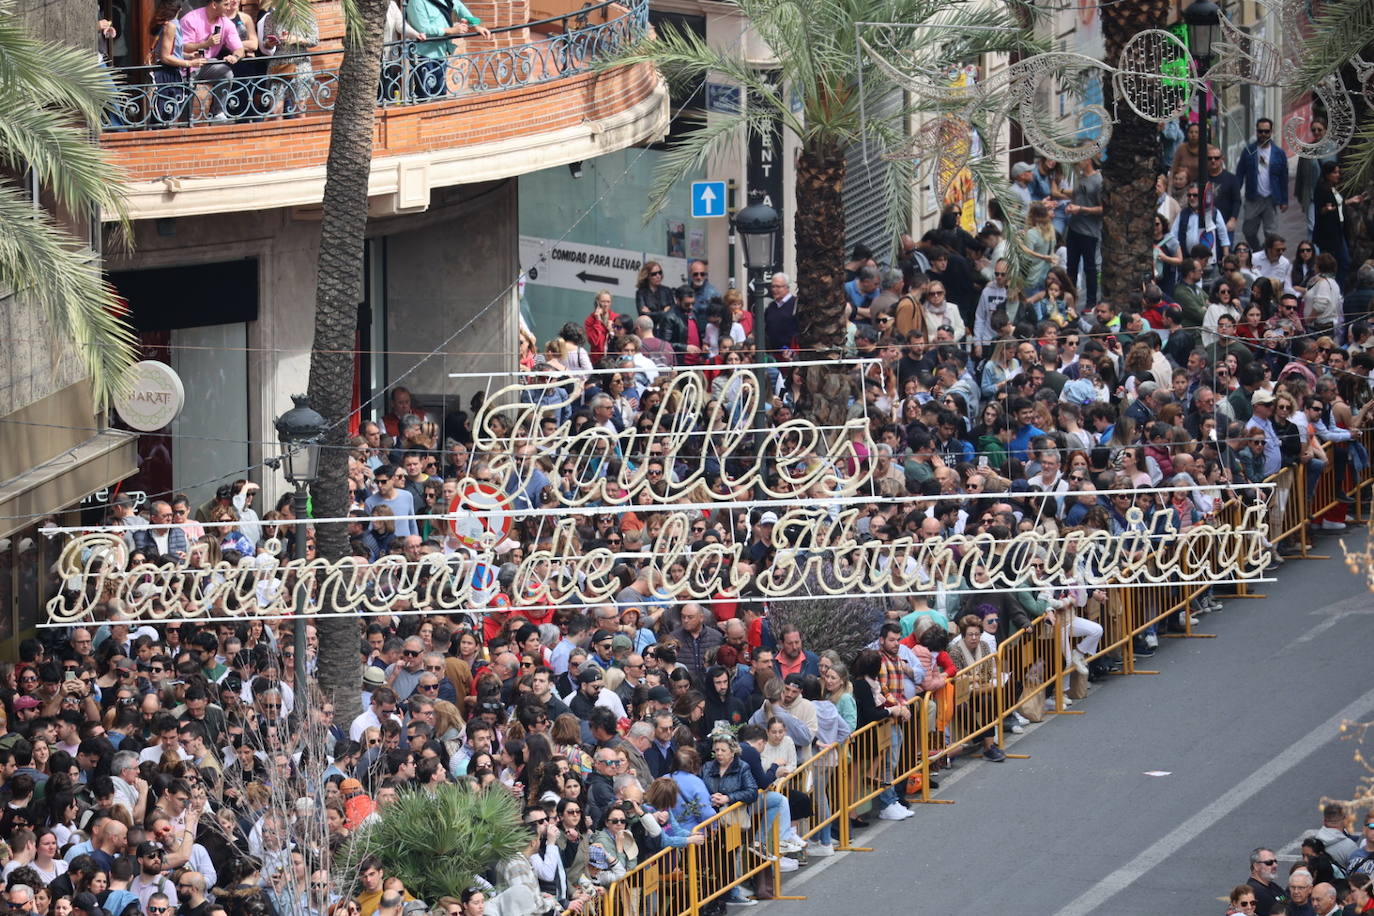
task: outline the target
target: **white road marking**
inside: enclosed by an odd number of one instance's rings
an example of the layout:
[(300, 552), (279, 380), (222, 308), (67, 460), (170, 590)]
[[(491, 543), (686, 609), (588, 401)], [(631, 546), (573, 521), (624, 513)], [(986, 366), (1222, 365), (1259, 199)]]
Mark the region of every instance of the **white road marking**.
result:
[(1321, 636), (1349, 616), (1368, 615), (1374, 614), (1374, 609), (1366, 595), (1362, 594), (1335, 602), (1320, 609), (1309, 612), (1312, 616), (1319, 616), (1325, 618), (1302, 635), (1294, 639), (1284, 651), (1289, 651), (1295, 646), (1309, 642)]
[(1320, 748), (1339, 737), (1341, 724), (1346, 721), (1367, 719), (1374, 710), (1374, 689), (1356, 699), (1306, 735), (1291, 743), (1285, 750), (1119, 868), (1109, 874), (1059, 912), (1060, 916), (1087, 916), (1102, 909), (1111, 898), (1175, 855), (1180, 849), (1298, 765)]

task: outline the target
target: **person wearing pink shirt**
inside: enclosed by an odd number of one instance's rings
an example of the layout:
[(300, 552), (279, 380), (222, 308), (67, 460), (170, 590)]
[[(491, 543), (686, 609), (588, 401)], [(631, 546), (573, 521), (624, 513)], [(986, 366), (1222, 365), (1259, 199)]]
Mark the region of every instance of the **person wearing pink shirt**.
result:
[(182, 16), (178, 22), (185, 52), (203, 51), (206, 62), (199, 67), (194, 78), (198, 81), (215, 84), (212, 91), (216, 111), (210, 120), (219, 121), (228, 120), (223, 107), (227, 91), (220, 85), (233, 80), (232, 66), (242, 58), (244, 49), (236, 27), (226, 13), (224, 0), (210, 0), (205, 5)]

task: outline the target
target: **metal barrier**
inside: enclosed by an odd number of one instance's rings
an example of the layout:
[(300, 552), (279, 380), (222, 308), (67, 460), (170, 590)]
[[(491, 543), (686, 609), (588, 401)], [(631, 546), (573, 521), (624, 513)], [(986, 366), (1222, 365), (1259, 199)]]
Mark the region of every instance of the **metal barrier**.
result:
[[(930, 770), (989, 735), (1001, 744), (1006, 718), (1052, 690), (1056, 712), (1065, 713), (1066, 641), (1071, 615), (1061, 614), (1052, 627), (1043, 619), (1005, 639), (994, 652), (954, 674), (945, 706), (924, 695), (907, 702), (911, 717), (898, 723), (885, 720), (859, 727), (843, 743), (825, 748), (772, 787), (781, 796), (803, 791), (812, 797), (813, 816), (798, 834), (813, 841), (827, 828), (835, 834), (837, 850), (868, 851), (851, 843), (849, 821), (894, 784), (900, 796), (905, 780), (920, 775), (920, 801), (948, 801), (930, 798)], [(597, 905), (595, 916), (685, 916), (771, 869), (774, 897), (782, 883), (776, 852), (786, 812), (775, 822), (768, 819), (768, 793), (762, 790), (753, 805), (733, 805), (695, 829), (708, 837), (704, 845), (663, 851), (620, 878)], [(1189, 606), (1209, 586), (1161, 583), (1108, 590), (1105, 603), (1091, 597), (1080, 613), (1103, 626), (1104, 635), (1097, 651), (1085, 659), (1089, 663), (1119, 652), (1124, 674), (1158, 674), (1135, 667), (1134, 639), (1183, 611), (1185, 634), (1192, 635)], [(1303, 556), (1309, 556), (1305, 468), (1300, 465), (1271, 475), (1270, 543), (1300, 534)], [(1208, 582), (1222, 563), (1215, 541), (1188, 554), (1178, 570), (1182, 582)], [(1328, 461), (1311, 502), (1322, 514), (1340, 504), (1334, 461)], [(1215, 509), (1217, 523), (1240, 525), (1246, 504), (1234, 498)], [(1374, 466), (1351, 482), (1358, 515), (1362, 490), (1374, 481)], [(1239, 597), (1264, 597), (1249, 593), (1243, 580), (1236, 585)], [(1374, 431), (1365, 431), (1366, 446), (1374, 449)]]
[(813, 813), (804, 828), (797, 831), (803, 840), (819, 842), (823, 830), (827, 838), (832, 831), (838, 835), (840, 849), (848, 847), (848, 819), (843, 789), (848, 749), (845, 744), (833, 744), (823, 748), (776, 783), (773, 789), (790, 799), (796, 794), (806, 794), (811, 800)]
[(735, 803), (697, 826), (693, 832), (706, 836), (704, 844), (687, 846), (687, 870), (688, 900), (691, 912), (743, 885), (767, 869), (775, 867), (770, 850), (776, 850), (778, 837), (771, 831), (767, 810), (767, 790), (760, 790), (755, 801), (750, 804)]

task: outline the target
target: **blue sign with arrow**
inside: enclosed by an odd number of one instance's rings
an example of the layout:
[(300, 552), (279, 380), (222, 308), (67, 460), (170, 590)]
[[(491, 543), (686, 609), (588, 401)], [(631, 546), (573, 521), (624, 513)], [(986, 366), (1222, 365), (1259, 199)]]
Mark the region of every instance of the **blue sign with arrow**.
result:
[(699, 181), (691, 184), (691, 218), (714, 218), (726, 216), (726, 181)]

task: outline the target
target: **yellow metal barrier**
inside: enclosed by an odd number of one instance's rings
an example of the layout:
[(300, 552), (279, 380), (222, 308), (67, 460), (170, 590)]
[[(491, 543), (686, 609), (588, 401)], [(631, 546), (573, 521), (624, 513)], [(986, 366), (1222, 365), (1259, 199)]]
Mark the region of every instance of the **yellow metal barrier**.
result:
[(766, 791), (760, 790), (757, 799), (749, 805), (735, 803), (696, 827), (693, 832), (706, 836), (704, 844), (688, 846), (688, 896), (692, 911), (743, 885), (772, 865), (770, 850), (777, 849), (777, 837), (770, 834), (766, 809)]
[(953, 679), (954, 689), (953, 707), (947, 734), (932, 735), (932, 740), (938, 740), (927, 756), (933, 764), (967, 751), (974, 742), (990, 735), (996, 740), (1000, 739), (999, 729), (1004, 716), (1007, 679), (1002, 672), (1002, 655), (994, 653), (987, 655), (957, 672)]
[[(783, 797), (805, 791), (812, 799), (813, 815), (798, 832), (805, 838), (815, 840), (824, 827), (834, 830), (838, 850), (859, 850), (850, 843), (849, 819), (893, 785), (920, 774), (922, 801), (930, 801), (930, 769), (988, 736), (1001, 743), (1005, 719), (1034, 700), (1037, 694), (1053, 695), (1057, 711), (1063, 711), (1067, 614), (1051, 626), (1043, 619), (1003, 641), (995, 651), (954, 675), (947, 722), (937, 716), (935, 699), (923, 695), (908, 702), (909, 720), (873, 722), (853, 732), (844, 742), (823, 749), (773, 786)], [(780, 833), (789, 816), (785, 803), (777, 822), (769, 821), (767, 790), (761, 790), (755, 803), (733, 805), (694, 829), (706, 838), (704, 844), (660, 851), (612, 884), (602, 897), (583, 906), (579, 916), (694, 916), (708, 903), (770, 871), (774, 897), (782, 885), (776, 854)], [(1136, 668), (1132, 640), (1176, 613), (1185, 612), (1207, 585), (1160, 584), (1107, 590), (1107, 601), (1090, 600), (1080, 613), (1102, 625), (1105, 634), (1089, 662), (1120, 652), (1125, 673), (1152, 673)], [(1304, 556), (1308, 556), (1306, 473), (1301, 465), (1272, 474), (1265, 482), (1275, 483), (1269, 511), (1270, 542), (1298, 535)], [(1182, 564), (1183, 581), (1204, 583), (1218, 574), (1215, 544)], [(1317, 483), (1312, 503), (1322, 514), (1338, 504), (1334, 462), (1330, 461)], [(1217, 523), (1239, 525), (1245, 506), (1240, 500), (1229, 500), (1216, 509)], [(1358, 512), (1363, 489), (1374, 481), (1374, 467), (1352, 482)], [(1374, 450), (1374, 431), (1362, 432), (1366, 445)], [(1264, 597), (1249, 594), (1243, 582), (1236, 584), (1240, 597)]]

